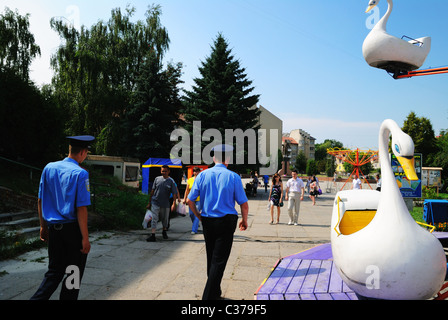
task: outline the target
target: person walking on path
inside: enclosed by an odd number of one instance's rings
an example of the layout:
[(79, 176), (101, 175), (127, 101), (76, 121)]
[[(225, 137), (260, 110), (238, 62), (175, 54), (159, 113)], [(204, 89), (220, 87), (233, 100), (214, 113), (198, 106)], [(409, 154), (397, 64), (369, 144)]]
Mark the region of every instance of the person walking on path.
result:
[[(188, 197), (189, 201), (189, 207), (202, 223), (203, 230), (206, 247), (207, 263), (207, 281), (203, 293), (202, 300), (215, 300), (220, 299), (222, 293), (221, 288), (221, 282), (231, 250), (233, 243), (233, 236), (237, 226), (238, 218), (238, 213), (235, 208), (235, 202), (240, 205), (242, 218), (239, 224), (239, 228), (243, 231), (247, 229), (248, 225), (247, 221), (249, 208), (247, 198), (239, 175), (227, 169), (233, 147), (228, 145), (219, 145), (213, 148), (215, 166), (200, 173), (196, 178)], [(200, 214), (194, 200), (200, 196), (201, 213)]]
[(168, 239), (167, 232), (169, 223), (170, 207), (170, 197), (173, 193), (173, 203), (171, 207), (171, 211), (175, 211), (176, 201), (178, 195), (177, 186), (174, 180), (169, 176), (170, 172), (170, 168), (166, 165), (161, 166), (161, 176), (158, 176), (154, 181), (150, 195), (150, 199), (147, 207), (153, 214), (153, 218), (151, 222), (151, 236), (146, 240), (149, 242), (155, 242), (156, 240), (155, 235), (158, 221), (161, 220), (163, 229), (162, 233), (163, 239)]
[(318, 183), (315, 176), (313, 176), (311, 180), (310, 187), (309, 197), (312, 199), (313, 205), (314, 207), (316, 198), (319, 194), (318, 188)]
[(381, 187), (382, 181), (380, 175), (381, 174), (376, 174), (376, 180), (377, 184), (376, 191), (380, 191), (379, 192), (381, 191)]
[[(286, 185), (285, 200), (288, 201), (288, 212), (290, 219), (288, 224), (290, 225), (295, 224), (293, 225), (298, 225), (298, 219), (300, 208), (300, 201), (302, 201), (304, 197), (304, 184), (301, 178), (298, 178), (297, 170), (292, 170), (292, 178), (287, 181)], [(300, 192), (300, 197), (299, 195)], [(294, 214), (293, 212), (294, 209)]]
[(267, 193), (267, 190), (269, 182), (269, 176), (267, 175), (263, 175), (263, 180), (265, 189), (265, 193)]
[[(184, 195), (183, 204), (187, 204), (188, 201), (187, 197), (191, 190), (193, 186), (195, 180), (197, 176), (201, 171), (202, 170), (198, 167), (194, 167), (193, 170), (193, 176), (187, 180), (187, 187)], [(192, 221), (192, 229), (191, 234), (195, 234), (198, 232), (199, 222), (199, 218), (195, 215), (191, 209), (189, 209), (189, 214)], [(201, 210), (199, 201), (200, 197), (198, 197), (194, 200), (199, 213)]]
[(354, 190), (358, 190), (362, 189), (362, 183), (360, 179), (359, 179), (357, 175), (353, 175), (352, 188)]
[(277, 207), (277, 217), (276, 224), (280, 223), (279, 222), (281, 207), (283, 203), (283, 185), (281, 179), (281, 177), (277, 174), (275, 174), (272, 179), (272, 183), (269, 196), (270, 206), (270, 211), (271, 217), (270, 224), (274, 224), (274, 207)]
[(89, 145), (96, 139), (91, 136), (78, 136), (74, 137), (68, 137), (70, 144), (68, 157), (61, 161), (50, 163), (44, 168), (40, 181), (38, 197), (38, 212), (40, 223), (40, 239), (48, 243), (49, 266), (41, 285), (30, 300), (48, 300), (56, 290), (66, 274), (67, 274), (60, 293), (60, 300), (77, 300), (79, 295), (80, 283), (84, 272), (88, 254), (91, 248), (88, 231), (88, 213), (87, 208), (91, 203), (90, 197), (89, 176), (88, 172), (79, 166), (87, 157)]

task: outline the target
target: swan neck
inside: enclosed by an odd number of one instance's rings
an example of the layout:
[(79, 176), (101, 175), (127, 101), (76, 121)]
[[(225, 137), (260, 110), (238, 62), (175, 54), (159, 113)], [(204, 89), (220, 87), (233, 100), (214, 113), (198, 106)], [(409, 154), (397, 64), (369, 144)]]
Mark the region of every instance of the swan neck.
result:
[(388, 146), (389, 144), (389, 137), (395, 130), (394, 124), (390, 121), (385, 121), (382, 125), (380, 129), (379, 142), (379, 155), (381, 167), (382, 183), (382, 190), (386, 190), (383, 192), (390, 192), (396, 188), (399, 193), (398, 187), (396, 184), (394, 174), (392, 170), (391, 160), (390, 159)]
[(387, 27), (387, 23), (392, 12), (393, 8), (393, 1), (391, 0), (387, 0), (388, 4), (388, 9), (386, 13), (378, 23), (376, 27), (377, 27), (385, 31), (386, 31)]

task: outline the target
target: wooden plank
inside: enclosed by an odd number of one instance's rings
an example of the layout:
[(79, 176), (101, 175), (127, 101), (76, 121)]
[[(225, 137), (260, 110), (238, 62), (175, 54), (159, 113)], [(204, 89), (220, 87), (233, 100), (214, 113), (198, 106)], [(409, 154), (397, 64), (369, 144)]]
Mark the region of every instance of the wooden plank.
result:
[(301, 294), (309, 294), (314, 293), (314, 289), (316, 284), (317, 279), (321, 269), (320, 269), (322, 261), (320, 260), (312, 260), (304, 281), (300, 291)]
[(287, 300), (300, 300), (299, 294), (295, 293), (285, 293), (284, 297), (286, 301)]
[(333, 262), (328, 260), (323, 260), (320, 268), (320, 272), (317, 279), (316, 285), (314, 289), (314, 293), (327, 293), (328, 291), (331, 272)]
[(348, 287), (344, 281), (343, 283), (342, 292), (346, 292), (345, 293), (349, 292), (353, 292), (353, 290)]
[(271, 292), (272, 293), (285, 293), (290, 285), (293, 278), (302, 261), (302, 259), (292, 259), (286, 268), (286, 269), (281, 278), (277, 283)]
[(269, 294), (281, 278), (286, 269), (285, 264), (286, 266), (288, 265), (290, 261), (288, 260), (282, 260), (273, 271), (269, 277), (268, 277), (263, 285), (258, 292), (258, 294)]
[(269, 300), (285, 300), (284, 297), (284, 295), (282, 294), (271, 294), (273, 293), (269, 294)]
[(343, 284), (342, 278), (340, 276), (335, 265), (333, 262), (332, 267), (330, 281), (328, 291), (329, 293), (338, 292), (342, 292)]
[(356, 295), (342, 280), (332, 260), (315, 260), (286, 258), (280, 261), (269, 277), (258, 291), (256, 298), (258, 300), (335, 300), (359, 300)]
[(316, 293), (315, 295), (317, 300), (333, 300), (333, 296), (332, 298), (331, 294), (327, 293)]
[(358, 296), (353, 292), (347, 292), (346, 294), (350, 300), (359, 300)]
[(311, 260), (302, 260), (302, 261), (293, 278), (286, 292), (287, 293), (294, 293), (298, 295), (304, 281), (310, 265), (311, 264)]
[(350, 298), (344, 293), (331, 293), (332, 298), (335, 300), (350, 300)]

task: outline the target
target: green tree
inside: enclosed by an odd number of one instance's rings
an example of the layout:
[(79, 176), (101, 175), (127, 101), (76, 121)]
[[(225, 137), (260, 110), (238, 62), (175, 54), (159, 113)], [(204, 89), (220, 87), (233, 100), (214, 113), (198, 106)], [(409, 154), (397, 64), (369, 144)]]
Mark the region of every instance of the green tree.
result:
[(328, 177), (332, 177), (335, 171), (335, 167), (334, 158), (327, 153), (327, 150), (331, 148), (338, 148), (343, 149), (343, 143), (333, 139), (327, 139), (321, 144), (316, 144), (315, 158), (318, 164), (318, 171), (323, 172), (325, 171)]
[(168, 31), (160, 24), (161, 6), (150, 6), (147, 11), (145, 21), (131, 22), (135, 8), (128, 7), (124, 13), (119, 9), (112, 10), (111, 17), (108, 22), (100, 21), (88, 29), (83, 25), (80, 31), (60, 20), (52, 19), (51, 26), (64, 41), (63, 45), (52, 58), (52, 65), (56, 73), (53, 82), (56, 96), (60, 104), (65, 107), (67, 115), (70, 120), (67, 124), (67, 134), (76, 134), (87, 133), (95, 135), (99, 135), (98, 144), (102, 149), (112, 153), (118, 152), (117, 147), (120, 142), (122, 120), (131, 101), (132, 94), (135, 90), (142, 65), (150, 53), (154, 54), (160, 61), (169, 45)]
[(304, 152), (302, 151), (300, 151), (295, 161), (295, 169), (299, 171), (298, 172), (302, 173), (306, 171), (307, 165), (307, 160)]
[(320, 144), (316, 144), (315, 151), (315, 159), (318, 160), (324, 160), (328, 159), (328, 155), (327, 150), (331, 148), (343, 148), (343, 143), (333, 139), (327, 139), (322, 143)]
[(40, 54), (40, 48), (35, 42), (34, 36), (29, 29), (29, 15), (22, 16), (6, 7), (4, 14), (0, 15), (0, 154), (5, 157), (37, 166), (42, 166), (48, 162), (59, 157), (62, 152), (60, 148), (63, 143), (61, 119), (63, 119), (63, 114), (57, 107), (49, 88), (45, 85), (40, 91), (29, 79), (29, 68), (32, 60)]
[(317, 164), (315, 160), (308, 160), (306, 170), (306, 174), (309, 176), (314, 175), (319, 173), (318, 171)]
[(402, 130), (409, 135), (410, 135), (414, 142), (415, 146), (415, 153), (422, 153), (423, 157), (423, 162), (426, 164), (432, 163), (431, 154), (437, 151), (437, 147), (436, 143), (435, 134), (430, 120), (424, 117), (417, 117), (415, 113), (412, 111), (404, 122)]
[(132, 105), (128, 109), (123, 126), (123, 131), (126, 136), (125, 139), (126, 143), (122, 150), (128, 155), (139, 158), (142, 162), (146, 161), (149, 157), (157, 157), (164, 158), (169, 157), (171, 148), (170, 134), (178, 124), (179, 115), (178, 113), (181, 107), (178, 85), (181, 81), (180, 78), (182, 64), (175, 65), (169, 64), (166, 71), (162, 71), (162, 65), (158, 57), (153, 53), (145, 62), (142, 67), (137, 83), (136, 93)]
[[(0, 70), (0, 154), (5, 157), (37, 166), (41, 166), (50, 161), (61, 156), (59, 154), (61, 144), (63, 144), (63, 127), (60, 120), (64, 117), (52, 99), (50, 93), (44, 88), (42, 94), (36, 86), (15, 73), (11, 70)], [(65, 152), (68, 150), (64, 150), (60, 152)]]
[(202, 132), (211, 128), (219, 130), (224, 139), (225, 129), (240, 129), (244, 131), (248, 129), (258, 129), (259, 110), (253, 107), (258, 103), (259, 95), (252, 95), (253, 87), (251, 87), (252, 81), (248, 80), (245, 73), (245, 69), (240, 66), (240, 62), (234, 58), (227, 42), (220, 33), (214, 42), (211, 54), (199, 68), (201, 77), (194, 79), (195, 84), (191, 91), (187, 91), (184, 101), (185, 128), (188, 132), (193, 133), (193, 121), (201, 121), (201, 126)]
[(444, 182), (444, 188), (446, 193), (448, 185), (448, 130), (442, 130), (440, 134), (436, 140), (438, 151), (433, 154), (433, 159), (432, 166), (437, 167), (442, 167), (443, 169), (442, 174), (442, 178)]
[(41, 54), (40, 48), (35, 42), (34, 36), (30, 31), (29, 14), (22, 16), (16, 11), (14, 12), (7, 7), (5, 7), (5, 13), (0, 15), (0, 69), (7, 69), (12, 70), (26, 80), (29, 80), (29, 68), (32, 62), (32, 60)]

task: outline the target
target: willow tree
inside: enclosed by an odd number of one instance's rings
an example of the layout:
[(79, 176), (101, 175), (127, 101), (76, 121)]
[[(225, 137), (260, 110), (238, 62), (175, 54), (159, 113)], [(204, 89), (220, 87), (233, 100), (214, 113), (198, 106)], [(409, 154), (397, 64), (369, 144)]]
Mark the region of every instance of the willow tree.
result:
[(63, 20), (51, 19), (51, 26), (63, 40), (63, 44), (52, 58), (52, 66), (56, 72), (53, 80), (53, 84), (59, 103), (66, 108), (67, 120), (67, 134), (79, 134), (86, 133), (98, 136), (97, 151), (107, 154), (117, 154), (119, 145), (121, 120), (130, 104), (132, 94), (135, 89), (142, 65), (149, 54), (154, 54), (160, 61), (168, 48), (170, 40), (167, 31), (161, 24), (160, 20), (161, 10), (160, 6), (150, 6), (146, 13), (146, 20), (133, 22), (132, 18), (135, 12), (135, 8), (127, 7), (124, 13), (118, 8), (112, 10), (111, 17), (107, 22), (99, 21), (88, 29), (84, 25), (78, 30)]
[(32, 62), (32, 60), (41, 54), (40, 48), (35, 42), (34, 35), (30, 32), (29, 13), (23, 16), (19, 14), (17, 10), (15, 12), (6, 7), (4, 14), (0, 14), (0, 69), (5, 70), (10, 70), (21, 77), (25, 80), (29, 80), (29, 68)]

